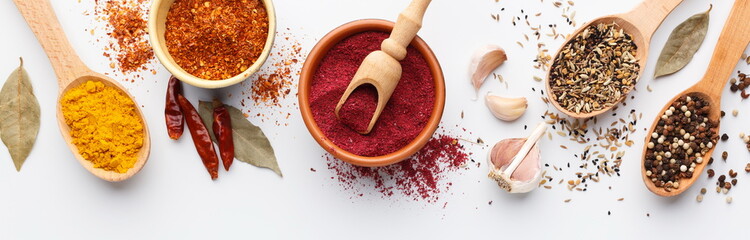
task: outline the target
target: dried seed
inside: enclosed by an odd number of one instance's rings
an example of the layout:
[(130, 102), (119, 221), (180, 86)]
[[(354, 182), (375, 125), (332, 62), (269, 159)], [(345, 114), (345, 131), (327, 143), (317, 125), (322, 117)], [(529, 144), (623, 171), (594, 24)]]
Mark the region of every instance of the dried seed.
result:
[(553, 63), (550, 75), (550, 84), (552, 92), (559, 105), (569, 111), (579, 113), (588, 113), (612, 107), (631, 91), (638, 78), (640, 66), (636, 58), (637, 47), (633, 42), (631, 36), (623, 33), (621, 28), (615, 24), (602, 24), (592, 25), (576, 36), (560, 50)]

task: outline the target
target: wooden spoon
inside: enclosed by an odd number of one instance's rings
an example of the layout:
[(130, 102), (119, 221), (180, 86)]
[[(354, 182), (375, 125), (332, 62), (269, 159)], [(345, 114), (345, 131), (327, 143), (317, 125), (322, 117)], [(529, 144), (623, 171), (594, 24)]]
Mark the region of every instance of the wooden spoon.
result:
[[(573, 32), (557, 52), (555, 58), (568, 43), (590, 26), (595, 26), (601, 23), (610, 24), (614, 23), (621, 28), (626, 33), (631, 35), (634, 43), (637, 47), (636, 57), (640, 66), (639, 76), (636, 81), (640, 78), (646, 66), (650, 43), (653, 34), (663, 21), (683, 0), (644, 0), (642, 3), (627, 13), (606, 16), (595, 19)], [(548, 98), (559, 111), (575, 118), (587, 118), (599, 115), (609, 110), (618, 104), (614, 104), (609, 107), (600, 110), (587, 113), (578, 113), (562, 108), (557, 101), (551, 88), (550, 79), (550, 75), (552, 71), (551, 66), (547, 73), (546, 82), (546, 86)], [(616, 103), (623, 101), (627, 97), (624, 93)], [(630, 90), (634, 89), (633, 85)]]
[[(659, 113), (651, 127), (647, 135), (645, 143), (651, 142), (651, 134), (654, 130), (661, 116), (678, 98), (687, 94), (696, 94), (707, 101), (710, 107), (709, 118), (710, 121), (720, 122), (721, 109), (720, 107), (722, 91), (731, 75), (741, 55), (750, 41), (750, 0), (736, 0), (729, 17), (726, 22), (715, 48), (709, 67), (701, 81), (676, 96), (666, 104)], [(644, 143), (644, 148), (641, 165), (643, 180), (649, 190), (654, 193), (661, 196), (675, 196), (685, 191), (693, 184), (703, 171), (708, 161), (707, 157), (701, 164), (696, 165), (692, 178), (678, 180), (679, 188), (669, 191), (665, 190), (656, 186), (646, 175), (646, 171), (644, 163), (647, 147)], [(715, 147), (714, 143), (714, 147), (709, 150), (704, 156), (711, 156)], [(715, 130), (719, 131), (719, 125)]]
[(378, 98), (376, 109), (367, 128), (362, 134), (368, 134), (372, 129), (396, 87), (401, 77), (402, 69), (399, 61), (404, 59), (407, 53), (406, 49), (414, 38), (421, 27), (424, 14), (431, 0), (413, 0), (410, 4), (399, 16), (389, 38), (383, 41), (381, 45), (381, 50), (370, 53), (363, 61), (344, 93), (337, 105), (335, 109), (336, 116), (339, 117), (339, 111), (350, 95), (355, 89), (364, 84), (370, 84), (377, 90)]
[[(13, 0), (47, 54), (58, 79), (60, 96), (68, 90), (88, 81), (98, 81), (108, 86), (115, 87), (132, 99), (133, 98), (117, 81), (91, 70), (82, 62), (68, 42), (51, 6), (49, 0)], [(137, 155), (138, 159), (135, 165), (125, 173), (118, 173), (104, 170), (100, 168), (94, 168), (92, 163), (81, 156), (70, 135), (70, 129), (65, 122), (58, 99), (57, 112), (58, 123), (63, 137), (76, 158), (82, 166), (96, 176), (107, 181), (114, 182), (125, 180), (139, 172), (147, 160), (150, 152), (150, 139), (147, 124), (140, 109), (136, 107), (138, 114), (144, 125), (144, 139), (143, 146)]]

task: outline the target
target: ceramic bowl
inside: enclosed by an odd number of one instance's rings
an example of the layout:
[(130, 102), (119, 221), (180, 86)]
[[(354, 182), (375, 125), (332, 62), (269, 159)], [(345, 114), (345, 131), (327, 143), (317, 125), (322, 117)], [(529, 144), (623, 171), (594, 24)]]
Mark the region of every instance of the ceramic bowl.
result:
[(367, 19), (359, 20), (345, 24), (335, 29), (322, 38), (318, 44), (314, 47), (308, 56), (302, 70), (299, 85), (299, 92), (298, 96), (302, 117), (310, 133), (320, 146), (335, 157), (352, 164), (360, 166), (372, 167), (385, 166), (399, 162), (411, 156), (423, 147), (430, 139), (441, 121), (445, 103), (445, 85), (443, 73), (437, 58), (429, 47), (421, 38), (417, 37), (411, 43), (425, 58), (431, 70), (435, 86), (435, 98), (433, 111), (425, 127), (409, 144), (397, 151), (386, 155), (371, 157), (360, 156), (347, 151), (339, 147), (329, 140), (317, 125), (310, 108), (309, 93), (313, 78), (322, 60), (330, 49), (339, 42), (348, 37), (362, 32), (373, 31), (389, 32), (393, 29), (394, 23), (386, 20)]
[(246, 79), (251, 75), (258, 71), (267, 59), (271, 51), (276, 31), (276, 20), (274, 6), (272, 0), (262, 0), (267, 11), (269, 23), (268, 36), (266, 40), (264, 48), (261, 54), (254, 64), (240, 74), (230, 78), (221, 80), (208, 80), (197, 77), (187, 72), (176, 63), (170, 54), (165, 43), (166, 18), (174, 0), (154, 0), (151, 6), (148, 24), (148, 30), (152, 47), (155, 54), (164, 67), (174, 76), (184, 82), (197, 87), (204, 88), (221, 88), (236, 84)]

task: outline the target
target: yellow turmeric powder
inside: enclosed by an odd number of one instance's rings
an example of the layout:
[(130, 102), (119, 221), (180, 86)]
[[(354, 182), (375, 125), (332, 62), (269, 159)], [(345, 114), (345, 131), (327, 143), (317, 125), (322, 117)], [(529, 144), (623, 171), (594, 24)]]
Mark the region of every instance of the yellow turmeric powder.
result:
[(124, 173), (134, 166), (137, 160), (137, 154), (143, 146), (144, 136), (144, 125), (136, 110), (135, 102), (117, 88), (106, 86), (100, 81), (88, 81), (67, 91), (60, 100), (61, 109), (66, 123), (70, 128), (70, 136), (82, 157), (92, 162), (94, 167), (119, 173)]

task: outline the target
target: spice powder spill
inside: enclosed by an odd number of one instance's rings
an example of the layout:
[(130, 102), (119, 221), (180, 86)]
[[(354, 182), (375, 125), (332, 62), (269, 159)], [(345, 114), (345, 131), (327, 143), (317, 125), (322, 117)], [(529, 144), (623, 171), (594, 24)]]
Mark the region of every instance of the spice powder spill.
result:
[(105, 85), (101, 82), (95, 81), (89, 81), (67, 91), (60, 100), (61, 109), (66, 123), (70, 128), (70, 135), (73, 143), (77, 148), (80, 155), (93, 163), (94, 167), (119, 173), (125, 173), (137, 163), (137, 155), (143, 145), (144, 139), (144, 125), (138, 113), (134, 102), (125, 94), (118, 89)]
[[(145, 0), (99, 0), (95, 2), (95, 12), (96, 19), (105, 23), (104, 30), (108, 39), (99, 39), (98, 41), (105, 40), (109, 43), (103, 55), (111, 60), (110, 67), (116, 69), (125, 74), (140, 71), (150, 71), (155, 74), (155, 70), (149, 68), (148, 64), (155, 60), (154, 54), (148, 39), (147, 22), (148, 11), (151, 1)], [(92, 28), (91, 32), (93, 35), (94, 31)]]
[(259, 0), (236, 1), (232, 0), (175, 0), (167, 15), (165, 35), (166, 45), (169, 52), (179, 66), (189, 73), (202, 79), (217, 80), (227, 79), (240, 74), (253, 65), (260, 56), (265, 46), (269, 31), (269, 20), (264, 4)]
[(363, 196), (367, 188), (372, 188), (385, 198), (393, 196), (397, 192), (416, 201), (423, 200), (432, 203), (438, 202), (441, 193), (448, 191), (453, 184), (447, 180), (450, 173), (458, 170), (469, 161), (469, 156), (463, 146), (459, 142), (457, 138), (448, 135), (436, 134), (424, 147), (411, 157), (401, 162), (389, 166), (372, 168), (355, 166), (327, 155), (327, 166), (335, 175), (332, 179), (336, 180), (346, 190), (353, 191), (356, 196)]
[(638, 78), (640, 66), (636, 58), (637, 47), (629, 34), (623, 32), (622, 28), (613, 23), (609, 24), (600, 23), (589, 27), (572, 39), (561, 49), (553, 63), (550, 73), (550, 86), (553, 98), (557, 101), (562, 108), (578, 114), (595, 112), (612, 107), (631, 91)]
[[(255, 106), (263, 106), (282, 107), (282, 100), (287, 96), (291, 94), (294, 89), (296, 82), (295, 80), (299, 78), (302, 62), (307, 56), (302, 50), (301, 44), (294, 38), (298, 35), (290, 32), (277, 32), (276, 41), (267, 61), (267, 66), (251, 76), (252, 81), (243, 82), (240, 84), (252, 83), (250, 89), (245, 91), (248, 93), (247, 99), (253, 101)], [(245, 106), (245, 99), (243, 98), (240, 103)]]
[[(310, 106), (315, 122), (328, 139), (341, 148), (354, 154), (362, 156), (379, 156), (395, 152), (408, 144), (424, 129), (433, 111), (435, 94), (434, 83), (430, 69), (424, 57), (413, 46), (407, 47), (407, 56), (401, 63), (403, 70), (402, 77), (388, 103), (379, 118), (378, 122), (368, 135), (361, 135), (342, 123), (336, 116), (334, 112), (336, 106), (363, 59), (371, 52), (380, 49), (380, 43), (390, 35), (384, 32), (365, 32), (348, 37), (332, 47), (322, 61), (312, 80), (310, 91)], [(348, 99), (358, 98), (355, 94)], [(370, 95), (364, 93), (362, 97)]]

